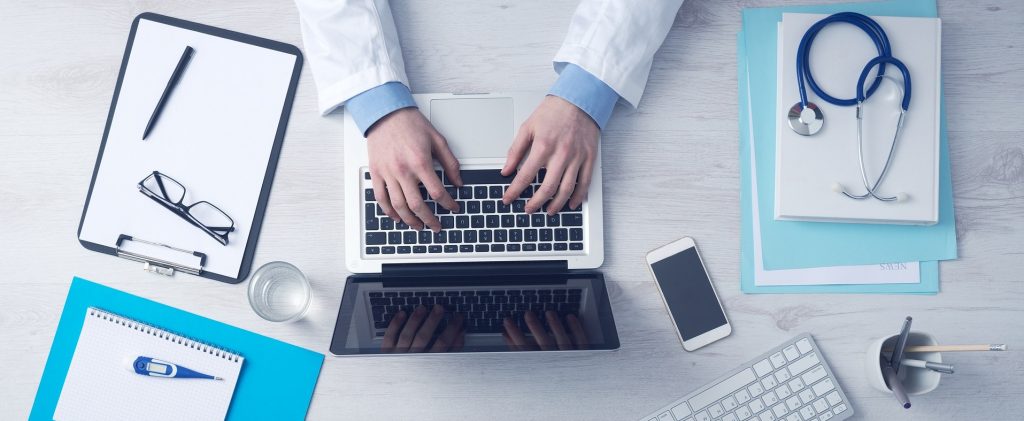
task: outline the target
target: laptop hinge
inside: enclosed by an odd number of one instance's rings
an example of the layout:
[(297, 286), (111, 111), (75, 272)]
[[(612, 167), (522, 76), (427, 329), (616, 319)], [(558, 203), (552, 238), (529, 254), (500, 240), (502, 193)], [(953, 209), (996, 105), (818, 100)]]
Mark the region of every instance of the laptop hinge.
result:
[(395, 277), (434, 277), (438, 276), (455, 277), (507, 276), (547, 274), (559, 274), (568, 272), (568, 262), (563, 260), (553, 260), (551, 261), (516, 261), (494, 262), (431, 263), (383, 264), (381, 275), (386, 278)]

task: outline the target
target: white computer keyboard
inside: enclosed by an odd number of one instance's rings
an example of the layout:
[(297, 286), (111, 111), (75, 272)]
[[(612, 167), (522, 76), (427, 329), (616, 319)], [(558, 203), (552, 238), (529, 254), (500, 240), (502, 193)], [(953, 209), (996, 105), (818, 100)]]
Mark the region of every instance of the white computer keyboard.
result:
[(642, 418), (641, 421), (772, 421), (776, 420), (793, 421), (839, 421), (850, 417), (855, 413), (849, 401), (810, 334), (805, 333), (794, 338), (743, 365), (726, 375)]

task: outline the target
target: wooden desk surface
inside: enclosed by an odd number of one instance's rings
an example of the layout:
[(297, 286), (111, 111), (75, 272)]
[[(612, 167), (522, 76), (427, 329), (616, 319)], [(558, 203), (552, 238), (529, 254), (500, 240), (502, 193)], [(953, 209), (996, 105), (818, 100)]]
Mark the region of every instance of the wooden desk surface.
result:
[[(1024, 414), (1024, 283), (1024, 56), (1024, 5), (1016, 1), (939, 2), (943, 26), (943, 71), (961, 259), (941, 264), (941, 293), (935, 296), (805, 295), (743, 295), (738, 288), (739, 212), (735, 39), (743, 7), (775, 5), (783, 1), (688, 0), (655, 62), (639, 112), (618, 110), (603, 136), (607, 254), (604, 268), (623, 345), (617, 352), (578, 354), (471, 355), (340, 359), (327, 356), (309, 413), (309, 419), (631, 419), (684, 394), (795, 334), (811, 331), (824, 350), (861, 419), (1004, 419)], [(248, 308), (245, 284), (229, 285), (184, 275), (171, 278), (143, 273), (138, 264), (87, 251), (77, 243), (76, 232), (131, 20), (140, 12), (153, 11), (302, 46), (295, 5), (288, 1), (194, 2), (5, 2), (0, 8), (0, 289), (0, 419), (19, 419), (29, 412), (72, 275), (76, 275), (326, 354), (346, 270), (343, 263), (342, 117), (318, 117), (315, 90), (308, 62), (303, 71), (253, 268), (274, 259), (294, 263), (313, 280), (316, 300), (311, 315), (299, 324), (277, 325), (264, 321)], [(560, 44), (576, 1), (510, 2), (464, 0), (426, 3), (393, 1), (414, 92), (479, 92), (547, 89), (555, 77), (549, 61)], [(685, 235), (696, 237), (735, 328), (732, 337), (694, 354), (682, 351), (643, 261), (644, 252)], [(893, 333), (904, 315), (915, 316), (914, 328), (932, 333), (945, 343), (1006, 342), (1013, 352), (946, 354), (958, 371), (932, 393), (915, 399), (911, 411), (900, 410), (892, 397), (872, 390), (865, 380), (862, 354), (871, 338)]]

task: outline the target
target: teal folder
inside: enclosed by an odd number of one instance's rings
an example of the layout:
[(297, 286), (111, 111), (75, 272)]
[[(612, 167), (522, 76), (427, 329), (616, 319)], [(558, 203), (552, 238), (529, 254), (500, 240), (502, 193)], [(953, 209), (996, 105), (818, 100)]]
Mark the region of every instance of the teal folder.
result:
[(246, 359), (227, 415), (228, 420), (274, 419), (279, 420), (304, 419), (319, 375), (324, 355), (244, 330), (76, 277), (73, 279), (30, 415), (30, 420), (51, 420), (84, 322), (86, 307), (93, 306), (241, 354)]
[[(920, 284), (870, 284), (822, 285), (757, 286), (754, 281), (755, 261), (754, 262), (753, 223), (752, 194), (750, 132), (748, 91), (747, 58), (744, 34), (740, 33), (737, 40), (738, 56), (738, 89), (740, 148), (741, 210), (741, 255), (740, 280), (741, 290), (745, 293), (886, 293), (931, 294), (937, 293), (939, 289), (938, 261), (920, 262)], [(759, 191), (761, 184), (773, 180), (758, 178)]]
[(851, 11), (871, 15), (921, 17), (937, 17), (935, 0), (900, 0), (887, 2), (743, 9), (744, 55), (751, 70), (749, 86), (756, 154), (763, 263), (767, 270), (782, 269), (956, 259), (957, 250), (950, 168), (944, 110), (940, 130), (940, 218), (937, 224), (929, 226), (827, 223), (823, 222), (777, 221), (773, 218), (774, 199), (776, 96), (777, 25), (784, 12), (828, 14), (843, 11)]

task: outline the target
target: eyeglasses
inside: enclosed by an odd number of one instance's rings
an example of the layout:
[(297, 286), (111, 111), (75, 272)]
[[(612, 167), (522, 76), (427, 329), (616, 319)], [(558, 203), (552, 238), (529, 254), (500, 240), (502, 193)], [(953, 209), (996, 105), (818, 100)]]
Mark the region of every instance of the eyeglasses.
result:
[(138, 183), (139, 191), (198, 228), (215, 239), (223, 245), (227, 245), (229, 233), (234, 232), (234, 221), (218, 207), (206, 201), (196, 202), (188, 206), (182, 203), (186, 190), (182, 184), (170, 177), (158, 171), (154, 172)]

